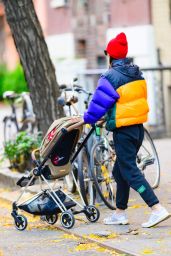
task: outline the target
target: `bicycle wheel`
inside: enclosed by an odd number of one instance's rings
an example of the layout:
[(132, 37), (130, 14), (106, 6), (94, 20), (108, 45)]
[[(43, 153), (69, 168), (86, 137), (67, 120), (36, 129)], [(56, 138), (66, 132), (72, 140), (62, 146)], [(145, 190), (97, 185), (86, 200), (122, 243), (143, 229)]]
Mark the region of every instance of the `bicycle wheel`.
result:
[(13, 117), (6, 117), (4, 120), (4, 140), (5, 144), (7, 142), (15, 139), (18, 132), (18, 129), (16, 123), (12, 118)]
[(153, 189), (158, 187), (160, 182), (160, 167), (159, 158), (153, 141), (149, 133), (145, 128), (144, 130), (144, 139), (141, 147), (137, 155), (137, 164), (138, 166), (141, 170), (147, 180)]
[(78, 178), (80, 189), (81, 194), (84, 201), (86, 205), (93, 205), (95, 202), (95, 189), (94, 184), (91, 178), (90, 174), (90, 170), (89, 157), (88, 155), (85, 147), (83, 147), (83, 148), (80, 152), (77, 159), (78, 163)]
[(114, 152), (110, 149), (110, 145), (105, 145), (105, 140), (99, 142), (94, 145), (91, 152), (90, 165), (91, 174), (93, 178), (96, 189), (101, 198), (107, 207), (113, 210), (115, 209), (114, 204), (115, 199), (115, 195), (114, 191), (115, 183), (112, 173), (113, 167), (115, 160), (115, 156)]

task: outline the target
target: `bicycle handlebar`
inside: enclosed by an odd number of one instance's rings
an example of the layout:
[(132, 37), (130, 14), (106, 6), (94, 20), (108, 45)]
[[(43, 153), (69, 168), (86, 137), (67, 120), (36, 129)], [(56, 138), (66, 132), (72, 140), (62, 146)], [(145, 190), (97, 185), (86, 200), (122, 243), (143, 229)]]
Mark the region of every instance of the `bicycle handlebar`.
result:
[(60, 88), (62, 90), (67, 88), (68, 87), (64, 84), (63, 84), (59, 86), (59, 90)]
[[(73, 85), (73, 87), (68, 87), (64, 84), (62, 84), (62, 85), (58, 87), (65, 92), (75, 92), (80, 93), (82, 92), (87, 95), (87, 97), (84, 101), (85, 107), (87, 110), (89, 101), (90, 98), (93, 94), (90, 92), (88, 92), (79, 85)], [(70, 106), (72, 105), (74, 107), (74, 105), (73, 104), (77, 102), (78, 100), (78, 99), (73, 93), (73, 96), (69, 98), (70, 99), (66, 101), (65, 97), (61, 97), (61, 96), (57, 98), (57, 103), (62, 106), (64, 107), (65, 105)]]
[(73, 85), (73, 88), (69, 87), (68, 87), (64, 84), (62, 85), (61, 86), (60, 84), (59, 89), (66, 91), (74, 91), (79, 93), (83, 92), (88, 95), (90, 96), (94, 94), (90, 92), (88, 92), (84, 89), (81, 87), (83, 86), (78, 85)]

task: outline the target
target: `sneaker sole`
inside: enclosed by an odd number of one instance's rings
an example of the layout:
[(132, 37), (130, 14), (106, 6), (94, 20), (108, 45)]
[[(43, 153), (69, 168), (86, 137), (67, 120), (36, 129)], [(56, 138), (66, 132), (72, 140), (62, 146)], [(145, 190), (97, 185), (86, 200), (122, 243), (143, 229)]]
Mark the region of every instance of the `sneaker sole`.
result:
[(162, 219), (152, 225), (148, 226), (149, 227), (145, 227), (141, 226), (144, 228), (150, 228), (155, 226), (168, 219), (171, 217), (170, 213), (169, 215), (168, 215)]
[(104, 222), (105, 225), (128, 225), (130, 223), (127, 221), (123, 221), (125, 222), (112, 222), (106, 223)]

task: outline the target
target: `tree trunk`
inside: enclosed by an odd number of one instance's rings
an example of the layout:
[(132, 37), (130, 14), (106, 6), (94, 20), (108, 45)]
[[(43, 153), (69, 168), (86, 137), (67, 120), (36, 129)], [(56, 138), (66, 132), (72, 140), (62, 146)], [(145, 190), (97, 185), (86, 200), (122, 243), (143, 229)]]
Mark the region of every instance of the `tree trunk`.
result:
[(32, 100), (35, 114), (41, 131), (45, 133), (52, 122), (54, 120), (63, 114), (62, 109), (57, 106), (56, 100), (59, 94), (59, 90), (58, 85), (56, 80), (55, 71), (54, 67), (50, 59), (48, 50), (41, 27), (34, 8), (33, 1), (31, 0), (1, 0), (4, 4), (5, 8), (6, 17), (12, 33), (17, 50), (19, 54), (20, 60), (24, 70), (25, 75), (31, 95)]

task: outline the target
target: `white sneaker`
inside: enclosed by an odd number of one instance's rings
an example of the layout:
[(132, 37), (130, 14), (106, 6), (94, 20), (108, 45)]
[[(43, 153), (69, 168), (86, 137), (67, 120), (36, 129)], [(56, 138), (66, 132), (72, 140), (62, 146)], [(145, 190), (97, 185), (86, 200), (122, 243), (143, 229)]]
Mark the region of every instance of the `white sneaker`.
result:
[(115, 211), (112, 215), (104, 219), (103, 221), (105, 225), (127, 225), (129, 223), (127, 217), (125, 213), (118, 214), (117, 215)]
[(156, 211), (152, 212), (148, 221), (148, 222), (142, 224), (142, 227), (145, 228), (149, 228), (154, 226), (169, 218), (170, 216), (169, 212), (163, 207), (160, 207), (162, 208), (158, 211)]

